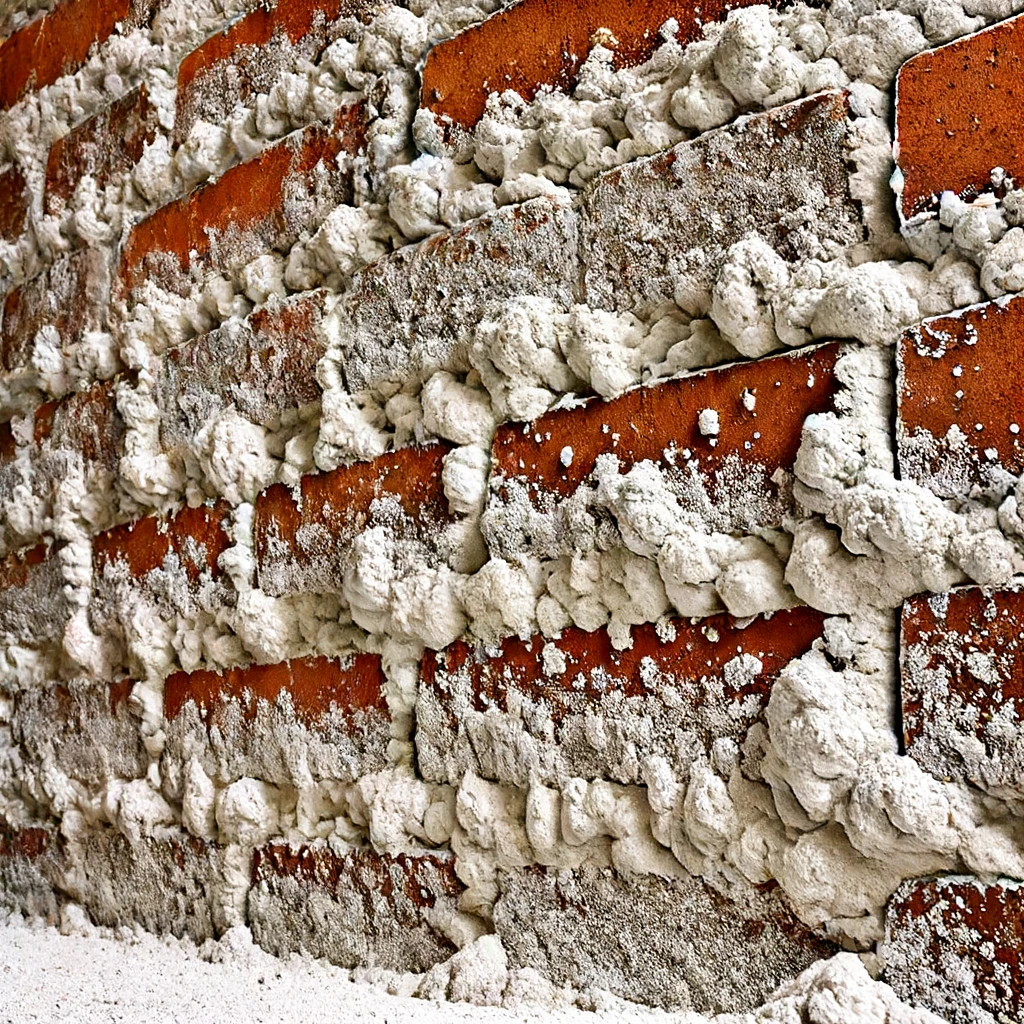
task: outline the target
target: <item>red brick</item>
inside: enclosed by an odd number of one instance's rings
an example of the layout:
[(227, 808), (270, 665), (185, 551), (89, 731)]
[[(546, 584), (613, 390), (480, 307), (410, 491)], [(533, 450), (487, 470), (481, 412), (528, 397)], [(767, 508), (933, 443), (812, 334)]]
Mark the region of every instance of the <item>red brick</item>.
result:
[(230, 511), (226, 503), (219, 503), (184, 509), (169, 518), (152, 516), (110, 529), (96, 536), (93, 542), (94, 569), (99, 574), (119, 563), (125, 563), (130, 576), (140, 580), (153, 571), (162, 568), (167, 558), (173, 556), (177, 558), (190, 579), (195, 583), (205, 573), (216, 579), (221, 573), (217, 559), (231, 544), (223, 524)]
[(44, 207), (49, 215), (58, 214), (72, 195), (81, 179), (87, 175), (93, 178), (100, 190), (132, 169), (142, 157), (146, 145), (155, 139), (159, 126), (157, 112), (149, 101), (146, 86), (141, 85), (72, 130), (54, 143), (50, 150), (46, 166)]
[(60, 0), (49, 13), (18, 30), (0, 45), (0, 110), (8, 109), (32, 89), (38, 90), (77, 70), (86, 62), (95, 44), (102, 44), (120, 24), (122, 31), (142, 25), (149, 20), (156, 5), (154, 0)]
[(275, 595), (308, 591), (325, 593), (340, 591), (348, 547), (356, 536), (374, 525), (394, 522), (399, 513), (399, 532), (429, 540), (441, 526), (453, 521), (441, 481), (443, 458), (451, 448), (444, 443), (420, 447), (409, 447), (326, 473), (309, 475), (301, 479), (298, 495), (281, 483), (270, 487), (257, 498), (254, 522), (257, 584), (266, 592)]
[(24, 231), (31, 202), (31, 196), (25, 175), (17, 165), (12, 164), (0, 174), (0, 237), (11, 242), (17, 241)]
[(187, 293), (190, 270), (205, 268), (228, 270), (240, 267), (272, 248), (289, 249), (303, 230), (310, 230), (337, 204), (350, 202), (353, 196), (353, 173), (348, 158), (362, 146), (362, 130), (361, 106), (341, 107), (332, 124), (319, 123), (298, 131), (246, 162), (229, 168), (220, 178), (163, 207), (131, 229), (121, 254), (120, 281), (126, 296), (148, 279), (167, 289)]
[(17, 912), (28, 916), (45, 918), (50, 924), (57, 923), (58, 905), (52, 882), (57, 878), (58, 859), (55, 853), (57, 838), (50, 829), (36, 826), (14, 826), (0, 814), (0, 910)]
[(30, 776), (45, 765), (53, 765), (71, 779), (89, 786), (99, 786), (112, 779), (132, 779), (144, 777), (150, 762), (142, 741), (139, 722), (127, 705), (133, 684), (128, 680), (104, 684), (82, 679), (43, 687), (36, 686), (18, 691), (13, 699), (12, 735), (22, 758), (22, 771)]
[(445, 852), (390, 856), (363, 849), (338, 855), (324, 845), (292, 847), (274, 844), (256, 850), (253, 862), (253, 884), (249, 894), (250, 925), (257, 943), (275, 955), (283, 956), (297, 951), (347, 967), (381, 967), (393, 970), (423, 972), (456, 952), (450, 940), (430, 923), (452, 915), (463, 886), (455, 876), (453, 855)]
[(988, 590), (970, 587), (935, 596), (912, 597), (903, 607), (901, 645), (901, 687), (904, 739), (907, 753), (938, 778), (969, 782), (991, 791), (1018, 795), (1024, 788), (1024, 758), (1018, 741), (1024, 717), (1024, 592)]
[(912, 58), (902, 66), (896, 82), (896, 163), (903, 176), (901, 208), (905, 218), (936, 207), (941, 192), (949, 190), (968, 200), (991, 187), (990, 171), (999, 166), (1017, 179), (1024, 175), (1024, 139), (1020, 127), (1024, 98), (1024, 19), (1018, 17)]
[[(807, 416), (831, 410), (838, 387), (834, 370), (840, 347), (833, 344), (749, 363), (743, 363), (633, 389), (608, 402), (593, 398), (576, 407), (550, 411), (531, 424), (507, 423), (498, 427), (492, 449), (492, 498), (487, 518), (497, 520), (497, 529), (485, 522), (489, 543), (506, 555), (544, 545), (546, 541), (531, 536), (528, 518), (499, 515), (508, 506), (557, 515), (559, 500), (570, 496), (590, 477), (601, 454), (617, 456), (622, 473), (645, 459), (659, 464), (683, 505), (714, 519), (716, 529), (749, 531), (757, 527), (779, 525), (791, 504), (788, 489), (777, 482), (776, 472), (792, 468), (800, 442), (802, 424)], [(717, 410), (721, 429), (716, 438), (703, 437), (697, 425), (701, 410)], [(754, 394), (756, 403), (752, 412), (743, 404), (744, 391)], [(570, 466), (563, 465), (561, 455), (565, 448), (573, 449)]]
[(782, 984), (816, 962), (837, 953), (837, 947), (803, 926), (784, 902), (779, 889), (771, 885), (735, 891), (727, 898), (702, 879), (689, 876), (670, 880), (651, 875), (620, 876), (608, 870), (586, 867), (569, 871), (534, 869), (500, 876), (501, 896), (495, 907), (494, 922), (512, 969), (531, 969), (558, 985), (584, 989), (594, 985), (629, 1000), (672, 1009), (693, 1010), (707, 1015), (756, 1009)]
[(300, 62), (314, 62), (331, 39), (330, 24), (340, 18), (362, 14), (380, 5), (378, 0), (290, 0), (282, 3), (264, 2), (220, 33), (212, 36), (182, 61), (179, 70), (174, 134), (177, 141), (184, 141), (198, 119), (217, 124), (225, 121), (237, 106), (254, 107), (256, 95), (268, 93), (284, 72), (294, 69)]
[(975, 485), (988, 485), (1001, 470), (1019, 476), (1024, 470), (1024, 400), (1020, 384), (1024, 353), (1024, 299), (1016, 298), (1007, 301), (982, 304), (949, 316), (930, 319), (904, 333), (897, 348), (897, 449), (901, 475), (930, 488), (942, 498), (967, 498)]
[(406, 381), (411, 375), (446, 366), (459, 354), (462, 340), (481, 318), (488, 302), (519, 295), (545, 296), (567, 308), (574, 302), (580, 274), (577, 241), (577, 216), (571, 207), (542, 199), (507, 207), (471, 223), (380, 258), (356, 275), (345, 305), (352, 325), (351, 350), (346, 357), (345, 372), (349, 388), (355, 393), (386, 381)]
[(242, 322), (231, 322), (163, 355), (156, 376), (156, 398), (161, 410), (160, 437), (165, 451), (188, 451), (196, 436), (226, 406), (233, 405), (243, 417), (269, 427), (286, 411), (310, 405), (320, 400), (321, 391), (315, 377), (316, 366), (326, 349), (326, 337), (322, 330), (325, 293), (317, 291), (258, 311)]
[(658, 29), (671, 17), (680, 24), (675, 38), (684, 43), (700, 38), (707, 23), (723, 20), (729, 9), (746, 6), (753, 0), (715, 1), (697, 7), (664, 0), (646, 0), (625, 4), (610, 0), (522, 0), (437, 45), (429, 52), (422, 74), (421, 105), (467, 129), (473, 127), (483, 115), (488, 94), (513, 90), (529, 101), (544, 87), (570, 90), (600, 28), (610, 30), (615, 39), (616, 66), (622, 67), (643, 63), (662, 42)]
[(109, 300), (109, 265), (105, 256), (97, 250), (85, 249), (60, 258), (42, 273), (11, 292), (4, 301), (2, 327), (0, 331), (0, 363), (7, 372), (25, 371), (30, 367), (38, 331), (47, 326), (54, 328), (61, 340), (62, 350), (66, 356), (80, 343), (85, 332), (104, 328), (106, 320), (106, 307)]
[(907, 881), (894, 895), (888, 907), (886, 937), (880, 951), (885, 964), (884, 980), (905, 1000), (929, 1008), (953, 1024), (979, 1024), (983, 1022), (1020, 1020), (1024, 1009), (1024, 990), (1020, 983), (1024, 968), (1024, 889), (1019, 882), (1001, 881), (988, 884), (972, 877), (948, 876), (935, 879)]
[(789, 262), (835, 258), (865, 238), (859, 208), (849, 194), (850, 115), (847, 94), (833, 91), (743, 119), (660, 154), (635, 161), (599, 177), (582, 193), (580, 251), (585, 262), (584, 299), (592, 307), (632, 311), (643, 317), (663, 303), (676, 300), (695, 313), (709, 309), (711, 289), (730, 246), (754, 232)]
[(70, 613), (64, 593), (64, 582), (59, 559), (50, 542), (46, 541), (28, 550), (11, 554), (0, 561), (0, 635), (6, 636), (8, 642), (43, 645), (59, 640)]
[[(756, 620), (743, 629), (727, 614), (696, 621), (672, 619), (674, 638), (663, 641), (652, 623), (632, 628), (630, 649), (616, 652), (606, 630), (589, 633), (577, 628), (564, 629), (558, 640), (508, 638), (496, 652), (485, 653), (460, 640), (439, 654), (428, 650), (423, 657), (417, 713), (416, 747), (420, 771), (427, 780), (457, 784), (466, 771), (516, 785), (527, 785), (536, 772), (550, 782), (577, 776), (640, 783), (639, 762), (652, 754), (679, 761), (678, 735), (684, 731), (709, 750), (713, 740), (728, 736), (740, 741), (765, 709), (777, 674), (792, 660), (806, 653), (821, 635), (825, 615), (809, 608), (798, 608)], [(587, 741), (587, 721), (598, 714), (604, 725), (605, 744), (599, 750)], [(557, 674), (544, 668), (554, 651), (564, 657), (567, 670)], [(675, 689), (677, 698), (669, 707), (662, 696), (666, 685)], [(519, 763), (513, 751), (521, 748), (537, 755)], [(759, 660), (760, 668), (734, 661), (744, 654)], [(509, 743), (509, 736), (519, 729), (525, 734), (523, 744)]]

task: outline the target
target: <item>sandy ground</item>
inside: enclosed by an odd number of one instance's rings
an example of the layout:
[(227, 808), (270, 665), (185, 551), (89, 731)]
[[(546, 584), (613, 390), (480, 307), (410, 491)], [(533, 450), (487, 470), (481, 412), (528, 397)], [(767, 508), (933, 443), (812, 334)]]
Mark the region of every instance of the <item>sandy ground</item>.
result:
[(143, 1021), (200, 1024), (258, 1024), (275, 1022), (355, 1022), (371, 1024), (455, 1024), (473, 1021), (482, 1024), (553, 1021), (580, 1024), (610, 1019), (579, 1011), (561, 1012), (483, 1008), (392, 996), (373, 986), (351, 982), (344, 973), (323, 963), (297, 959), (282, 962), (250, 946), (223, 953), (224, 962), (208, 963), (186, 944), (142, 934), (126, 942), (94, 935), (62, 935), (53, 929), (8, 923), (0, 926), (0, 1024), (31, 1022), (90, 1024)]

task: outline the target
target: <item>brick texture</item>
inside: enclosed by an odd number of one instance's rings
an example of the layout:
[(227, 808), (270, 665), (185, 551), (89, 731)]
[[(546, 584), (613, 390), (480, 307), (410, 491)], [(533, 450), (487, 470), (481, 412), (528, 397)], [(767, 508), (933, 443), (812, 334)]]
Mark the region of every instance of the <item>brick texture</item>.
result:
[(881, 949), (885, 964), (884, 978), (903, 999), (931, 1009), (953, 1024), (986, 1024), (993, 1021), (1018, 1021), (1024, 1011), (1024, 993), (1020, 985), (1024, 945), (1024, 889), (1019, 882), (1000, 881), (987, 884), (975, 878), (952, 876), (935, 879), (907, 881), (895, 894), (888, 908), (886, 937)]
[[(510, 423), (498, 427), (492, 448), (492, 495), (484, 530), (491, 548), (506, 557), (522, 552), (556, 554), (572, 542), (572, 526), (559, 520), (559, 505), (588, 480), (600, 455), (615, 455), (622, 473), (645, 459), (660, 464), (682, 507), (702, 515), (715, 530), (746, 530), (779, 524), (791, 505), (791, 496), (776, 474), (793, 466), (799, 445), (801, 427), (806, 416), (830, 410), (838, 387), (834, 372), (840, 346), (831, 345), (749, 363), (744, 363), (636, 388), (609, 402), (593, 399), (580, 408), (550, 411), (530, 425)], [(719, 433), (711, 438), (700, 433), (699, 414), (710, 407), (719, 413)], [(744, 405), (744, 391), (756, 397), (753, 411)], [(573, 452), (569, 466), (563, 464), (562, 453), (567, 448)], [(538, 516), (552, 515), (555, 522), (545, 525)]]
[(365, 966), (404, 971), (424, 971), (455, 953), (455, 947), (432, 923), (454, 913), (456, 901), (463, 887), (454, 875), (454, 858), (447, 852), (389, 856), (362, 849), (339, 854), (320, 844), (295, 848), (274, 844), (256, 850), (253, 865), (253, 885), (249, 895), (250, 925), (257, 943), (277, 956), (299, 951), (347, 967)]
[(362, 107), (341, 107), (332, 124), (319, 123), (294, 133), (247, 162), (230, 167), (217, 181), (199, 186), (185, 197), (163, 207), (131, 229), (121, 253), (120, 282), (126, 297), (145, 281), (154, 281), (166, 290), (187, 294), (190, 279), (208, 269), (225, 271), (238, 269), (268, 250), (287, 251), (304, 230), (311, 230), (337, 205), (351, 202), (353, 195), (353, 171), (348, 157), (362, 146)]
[(481, 319), (486, 302), (518, 295), (541, 295), (567, 306), (572, 303), (579, 273), (576, 238), (576, 215), (572, 208), (542, 198), (507, 208), (378, 260), (357, 275), (346, 305), (352, 325), (352, 340), (345, 364), (347, 383), (353, 392), (447, 365), (460, 354), (467, 332)]
[(13, 553), (0, 561), (0, 633), (8, 642), (42, 646), (59, 640), (70, 613), (63, 591), (64, 582), (57, 553), (49, 542), (44, 542), (26, 551)]
[(902, 614), (901, 651), (901, 684), (904, 738), (907, 753), (937, 777), (971, 783), (1012, 798), (1024, 794), (1024, 733), (1021, 714), (1024, 697), (1024, 593), (968, 587), (932, 597), (920, 596), (905, 602)]
[(975, 306), (953, 315), (930, 319), (904, 333), (897, 348), (897, 450), (901, 475), (928, 487), (942, 498), (968, 498), (974, 486), (989, 486), (1005, 473), (1020, 475), (1024, 470), (1024, 398), (1020, 386), (1021, 365), (1024, 360), (1024, 298)]
[(64, 75), (74, 72), (85, 63), (94, 45), (103, 43), (120, 24), (122, 32), (146, 23), (156, 7), (154, 0), (60, 0), (49, 13), (33, 21), (14, 33), (0, 45), (0, 110), (8, 109), (31, 90), (51, 85)]
[(785, 259), (830, 258), (863, 239), (859, 213), (849, 194), (845, 149), (849, 138), (848, 103), (845, 93), (827, 93), (748, 118), (680, 144), (663, 154), (638, 160), (602, 175), (582, 194), (580, 248), (585, 260), (584, 299), (591, 306), (644, 313), (673, 298), (686, 308), (708, 309), (711, 288), (729, 246), (755, 231)]
[[(544, 87), (570, 89), (599, 29), (609, 31), (616, 41), (601, 40), (614, 50), (618, 67), (644, 62), (662, 41), (658, 29), (671, 17), (679, 24), (675, 37), (684, 43), (700, 37), (705, 24), (723, 19), (730, 8), (746, 6), (746, 0), (730, 3), (719, 0), (697, 7), (687, 7), (664, 0), (644, 0), (626, 5), (609, 0), (523, 0), (430, 49), (422, 74), (421, 105), (463, 128), (471, 128), (481, 119), (489, 93), (511, 90), (530, 100)], [(509, 47), (510, 38), (518, 41), (514, 49)]]
[(1019, 17), (909, 59), (902, 67), (897, 78), (896, 127), (896, 161), (903, 178), (902, 211), (905, 218), (935, 207), (942, 191), (950, 190), (968, 200), (991, 187), (990, 172), (999, 166), (1016, 179), (1024, 173), (1024, 154), (1018, 129), (1024, 98), (1021, 76), (1024, 65), (1024, 19)]
[(16, 241), (24, 231), (31, 202), (31, 196), (24, 173), (15, 163), (0, 173), (0, 238), (12, 242)]
[(158, 129), (157, 111), (149, 101), (147, 88), (143, 85), (131, 91), (102, 111), (70, 131), (51, 146), (46, 168), (44, 209), (51, 215), (59, 213), (84, 176), (94, 178), (98, 190), (103, 190), (117, 178), (131, 170), (143, 156), (146, 145), (155, 139)]
[(351, 780), (386, 767), (391, 722), (383, 692), (384, 676), (378, 655), (359, 655), (346, 660), (310, 657), (267, 666), (255, 665), (219, 673), (204, 671), (172, 674), (164, 683), (164, 713), (167, 720), (167, 754), (183, 762), (200, 751), (206, 773), (226, 784), (246, 775), (280, 784), (298, 784), (309, 778)]
[(42, 918), (54, 925), (58, 917), (58, 901), (52, 885), (60, 868), (54, 852), (57, 838), (50, 829), (36, 826), (15, 827), (0, 814), (0, 910)]
[(283, 484), (274, 485), (257, 498), (254, 524), (257, 582), (263, 591), (275, 595), (307, 591), (325, 593), (340, 592), (350, 543), (360, 533), (377, 525), (393, 525), (404, 538), (432, 539), (441, 527), (453, 520), (442, 485), (441, 473), (445, 454), (451, 449), (443, 443), (422, 447), (409, 447), (323, 474), (304, 476), (296, 494)]
[(508, 952), (510, 968), (531, 968), (558, 985), (598, 986), (624, 998), (668, 1008), (691, 1009), (705, 1013), (756, 1008), (781, 983), (836, 950), (802, 926), (771, 891), (749, 890), (730, 901), (697, 877), (669, 881), (652, 876), (628, 877), (585, 867), (574, 872), (531, 870), (501, 878), (502, 895), (495, 907), (495, 928)]
[[(457, 784), (466, 772), (525, 787), (534, 779), (563, 783), (573, 776), (642, 784), (641, 764), (651, 756), (665, 756), (685, 776), (692, 760), (722, 737), (741, 741), (767, 705), (775, 676), (789, 661), (804, 654), (822, 634), (823, 614), (801, 607), (743, 627), (725, 614), (698, 621), (671, 620), (671, 639), (662, 640), (655, 625), (633, 627), (630, 649), (616, 652), (605, 629), (592, 633), (570, 627), (555, 641), (507, 639), (490, 656), (459, 640), (441, 653), (424, 653), (417, 707), (417, 752), (419, 769), (427, 780)], [(602, 722), (598, 735), (592, 731), (595, 717)]]

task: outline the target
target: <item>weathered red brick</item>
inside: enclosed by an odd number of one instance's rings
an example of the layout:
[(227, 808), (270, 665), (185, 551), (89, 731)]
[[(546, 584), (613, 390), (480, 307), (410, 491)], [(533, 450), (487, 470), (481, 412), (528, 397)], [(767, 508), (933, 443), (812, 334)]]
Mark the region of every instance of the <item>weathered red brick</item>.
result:
[(116, 382), (108, 381), (99, 383), (84, 391), (76, 391), (50, 406), (41, 407), (35, 418), (35, 434), (37, 442), (45, 442), (45, 450), (51, 454), (58, 451), (74, 452), (87, 462), (114, 472), (123, 449), (125, 425), (116, 407)]
[(221, 124), (237, 106), (253, 106), (257, 95), (268, 93), (284, 72), (293, 69), (301, 62), (314, 62), (331, 39), (330, 24), (340, 18), (363, 14), (380, 5), (380, 0), (292, 0), (282, 3), (266, 0), (246, 15), (206, 41), (182, 61), (179, 70), (174, 134), (177, 141), (184, 141), (198, 119)]
[(201, 756), (207, 773), (226, 784), (246, 775), (279, 784), (296, 784), (295, 750), (303, 749), (302, 777), (352, 780), (387, 767), (387, 749), (390, 738), (390, 718), (383, 688), (385, 680), (379, 655), (362, 654), (343, 660), (319, 656), (295, 659), (274, 665), (253, 665), (220, 673), (205, 671), (172, 674), (164, 683), (164, 713), (168, 722), (166, 751), (171, 758)]
[[(531, 424), (509, 423), (498, 426), (492, 449), (492, 491), (484, 532), (492, 549), (508, 555), (525, 550), (553, 550), (565, 540), (557, 531), (535, 529), (533, 514), (559, 516), (559, 500), (572, 496), (590, 476), (601, 454), (616, 455), (622, 473), (645, 459), (658, 463), (682, 506), (704, 515), (717, 529), (749, 531), (757, 527), (778, 525), (791, 505), (791, 495), (776, 473), (793, 467), (800, 441), (802, 423), (808, 415), (829, 411), (838, 389), (834, 368), (841, 348), (832, 344), (638, 387), (609, 402), (591, 398), (577, 407), (550, 411)], [(719, 433), (711, 438), (700, 434), (698, 415), (707, 408), (718, 411)], [(753, 411), (744, 405), (744, 393), (756, 398)], [(572, 449), (568, 467), (562, 462), (565, 449)]]
[(709, 1014), (750, 1010), (760, 1006), (779, 984), (796, 976), (814, 962), (835, 954), (836, 947), (801, 924), (780, 896), (780, 890), (769, 885), (736, 892), (728, 899), (700, 878), (665, 879), (652, 875), (619, 876), (609, 870), (583, 868), (572, 871), (531, 870), (505, 873), (499, 879), (502, 894), (495, 907), (494, 922), (513, 969), (532, 969), (556, 984), (583, 988), (596, 985), (621, 997), (646, 1004)]
[(22, 772), (29, 777), (44, 766), (54, 766), (70, 778), (89, 786), (97, 786), (113, 779), (127, 780), (144, 777), (150, 761), (143, 745), (139, 722), (127, 705), (133, 684), (127, 680), (107, 684), (79, 679), (42, 687), (35, 686), (21, 690), (13, 696), (12, 735), (22, 758)]
[(902, 615), (901, 653), (901, 687), (904, 739), (907, 753), (938, 778), (969, 782), (993, 792), (1019, 795), (1024, 789), (1024, 749), (1020, 739), (1024, 722), (1024, 592), (967, 587), (941, 595), (914, 597), (904, 604)]
[(451, 447), (442, 443), (419, 447), (406, 447), (367, 462), (356, 463), (326, 473), (303, 476), (297, 494), (283, 484), (272, 485), (257, 498), (254, 522), (256, 576), (261, 590), (274, 595), (307, 591), (326, 593), (340, 591), (349, 544), (361, 532), (380, 523), (394, 525), (400, 534), (428, 539), (435, 535), (439, 527), (453, 521), (441, 480), (443, 459)]
[[(728, 736), (740, 742), (767, 705), (773, 683), (784, 665), (807, 652), (822, 633), (824, 615), (804, 607), (756, 620), (743, 629), (727, 614), (696, 621), (672, 619), (672, 638), (663, 640), (652, 623), (632, 628), (630, 649), (616, 651), (606, 630), (565, 629), (558, 640), (507, 638), (495, 652), (485, 652), (459, 640), (440, 653), (424, 652), (417, 708), (416, 748), (420, 772), (427, 780), (457, 784), (466, 772), (524, 787), (535, 777), (557, 782), (573, 777), (606, 778), (628, 783), (641, 783), (640, 762), (655, 754), (680, 763), (679, 734), (684, 731), (709, 751), (714, 740)], [(588, 722), (597, 714), (603, 723), (601, 745), (588, 742)], [(671, 688), (676, 698), (667, 704), (664, 689)], [(516, 732), (524, 734), (522, 744), (509, 741)], [(563, 662), (564, 672), (549, 666)]]
[(332, 123), (319, 123), (296, 132), (246, 162), (229, 168), (220, 178), (157, 210), (131, 230), (121, 254), (120, 283), (126, 295), (149, 279), (167, 289), (186, 293), (191, 272), (206, 268), (228, 270), (240, 267), (270, 249), (288, 250), (303, 230), (311, 230), (334, 206), (353, 200), (353, 171), (348, 157), (356, 153), (362, 143), (362, 133), (351, 128), (354, 120), (361, 125), (357, 107), (342, 106)]
[(482, 118), (489, 93), (513, 90), (530, 101), (543, 87), (570, 90), (600, 28), (614, 36), (614, 43), (602, 32), (601, 43), (615, 50), (617, 67), (636, 65), (648, 59), (662, 40), (658, 30), (671, 17), (680, 25), (675, 36), (682, 44), (701, 37), (705, 24), (722, 20), (730, 9), (746, 6), (753, 0), (715, 1), (698, 6), (681, 5), (670, 0), (647, 0), (626, 4), (608, 0), (528, 0), (512, 5), (436, 46), (429, 53), (422, 72), (421, 105), (462, 127), (471, 128)]
[(64, 75), (72, 73), (85, 63), (95, 45), (101, 44), (120, 26), (122, 31), (143, 25), (148, 21), (156, 7), (155, 0), (60, 0), (49, 13), (31, 22), (0, 44), (0, 110), (8, 109), (29, 91), (51, 85)]
[(0, 635), (6, 636), (9, 642), (43, 645), (59, 640), (70, 613), (64, 592), (64, 580), (57, 552), (48, 540), (30, 549), (10, 554), (0, 562)]
[(104, 254), (95, 249), (84, 249), (62, 257), (36, 277), (10, 292), (4, 302), (2, 326), (0, 330), (0, 363), (7, 372), (24, 372), (30, 367), (39, 331), (45, 327), (54, 328), (61, 341), (62, 351), (67, 355), (78, 345), (87, 331), (100, 330), (105, 326), (110, 284), (108, 260)]
[(788, 261), (834, 258), (865, 237), (859, 211), (849, 193), (849, 168), (846, 162), (850, 125), (847, 94), (826, 93), (738, 121), (658, 155), (633, 162), (597, 178), (582, 194), (580, 251), (585, 262), (584, 299), (590, 306), (645, 314), (673, 298), (696, 313), (710, 307), (710, 291), (729, 247), (750, 233), (756, 233)]
[(479, 322), (489, 301), (520, 295), (547, 296), (567, 308), (574, 302), (580, 271), (577, 242), (577, 217), (572, 207), (539, 198), (518, 206), (509, 206), (453, 231), (441, 233), (413, 246), (406, 246), (376, 261), (356, 275), (345, 305), (351, 322), (351, 350), (346, 357), (346, 380), (353, 393), (386, 381), (405, 381), (413, 374), (448, 366), (472, 327)]
[(931, 489), (942, 498), (967, 498), (974, 486), (987, 486), (1002, 471), (1019, 476), (1024, 470), (1024, 398), (1019, 384), (1024, 357), (1024, 298), (975, 306), (952, 315), (930, 319), (904, 333), (897, 348), (897, 451), (901, 475)]
[(108, 568), (124, 562), (130, 575), (136, 579), (141, 579), (153, 571), (163, 567), (168, 556), (176, 558), (193, 583), (206, 573), (216, 579), (221, 573), (217, 558), (228, 548), (230, 541), (224, 527), (224, 521), (231, 511), (224, 501), (195, 508), (185, 508), (171, 517), (150, 516), (128, 524), (118, 526), (97, 535), (93, 541), (94, 570), (101, 575)]
[(990, 172), (999, 166), (1015, 178), (1024, 175), (1024, 140), (1020, 128), (1020, 113), (1024, 105), (1024, 19), (1018, 17), (911, 58), (901, 67), (896, 84), (896, 164), (903, 177), (901, 207), (904, 218), (936, 207), (942, 191), (949, 190), (968, 200), (992, 187)]
[(0, 174), (0, 237), (11, 242), (17, 241), (24, 231), (31, 202), (31, 197), (26, 177), (18, 165), (12, 164)]
[(142, 157), (146, 146), (155, 139), (159, 126), (156, 108), (149, 101), (147, 89), (144, 83), (73, 129), (54, 143), (49, 152), (46, 169), (44, 207), (48, 214), (58, 214), (75, 191), (79, 181), (87, 175), (95, 179), (97, 187), (102, 190), (114, 180), (130, 171)]
[(253, 862), (253, 882), (248, 901), (250, 924), (256, 942), (279, 957), (297, 951), (347, 967), (365, 966), (420, 972), (448, 958), (456, 950), (451, 941), (431, 924), (455, 912), (456, 900), (464, 888), (455, 875), (453, 854), (445, 852), (390, 856), (362, 848), (339, 855), (324, 845), (292, 847), (275, 844), (256, 849)]
[(53, 884), (57, 876), (58, 859), (55, 853), (58, 837), (48, 828), (31, 825), (16, 827), (0, 814), (0, 909), (46, 919), (49, 924), (57, 923), (58, 903)]
[(265, 307), (241, 322), (233, 321), (163, 355), (156, 375), (156, 398), (161, 411), (160, 438), (165, 451), (186, 451), (193, 443), (196, 436), (225, 406), (233, 405), (241, 415), (260, 425), (272, 426), (284, 411), (314, 404), (322, 395), (315, 376), (316, 365), (326, 350), (326, 337), (322, 330), (325, 294), (319, 291), (308, 293), (278, 305)]
[(931, 1009), (953, 1024), (978, 1024), (982, 1022), (1020, 1020), (1024, 1009), (1024, 990), (1019, 982), (1024, 971), (1024, 889), (1020, 882), (1003, 880), (989, 883), (970, 877), (948, 876), (932, 879), (907, 881), (894, 895), (888, 907), (886, 937), (879, 950), (885, 965), (884, 978), (902, 999)]

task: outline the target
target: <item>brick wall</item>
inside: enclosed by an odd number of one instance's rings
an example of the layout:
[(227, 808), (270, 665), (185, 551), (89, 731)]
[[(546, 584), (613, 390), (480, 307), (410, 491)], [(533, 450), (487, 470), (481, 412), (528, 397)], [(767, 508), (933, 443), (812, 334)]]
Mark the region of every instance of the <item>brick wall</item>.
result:
[(1015, 95), (1023, 24), (957, 10), (948, 22), (887, 10), (655, 2), (392, 5), (384, 0), (198, 5), (61, 0), (0, 42), (0, 504), (0, 746), (0, 904), (54, 919), (73, 901), (104, 926), (133, 923), (202, 941), (240, 923), (271, 953), (305, 952), (346, 966), (435, 973), (484, 934), (501, 939), (509, 973), (655, 1005), (708, 1012), (750, 1010), (809, 965), (844, 948), (874, 951), (898, 996), (966, 1023), (1019, 1014), (1021, 841), (1024, 522), (1021, 518), (1022, 197)]

